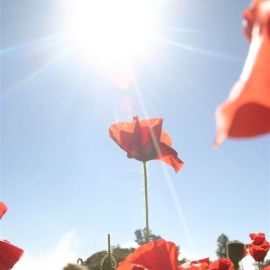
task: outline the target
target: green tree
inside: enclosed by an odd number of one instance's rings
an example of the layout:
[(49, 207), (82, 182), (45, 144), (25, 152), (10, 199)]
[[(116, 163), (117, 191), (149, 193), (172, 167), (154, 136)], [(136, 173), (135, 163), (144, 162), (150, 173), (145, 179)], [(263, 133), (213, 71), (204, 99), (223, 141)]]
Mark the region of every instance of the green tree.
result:
[[(134, 233), (135, 235), (135, 241), (138, 245), (142, 245), (146, 243), (147, 242), (146, 239), (146, 229), (137, 229), (137, 231), (136, 229)], [(152, 234), (151, 230), (150, 232), (150, 235), (149, 240), (152, 241), (157, 240), (162, 238), (162, 237), (158, 235)]]
[(216, 252), (217, 257), (220, 258), (226, 258), (227, 256), (227, 244), (229, 240), (229, 239), (223, 232), (217, 239), (217, 247), (218, 245)]

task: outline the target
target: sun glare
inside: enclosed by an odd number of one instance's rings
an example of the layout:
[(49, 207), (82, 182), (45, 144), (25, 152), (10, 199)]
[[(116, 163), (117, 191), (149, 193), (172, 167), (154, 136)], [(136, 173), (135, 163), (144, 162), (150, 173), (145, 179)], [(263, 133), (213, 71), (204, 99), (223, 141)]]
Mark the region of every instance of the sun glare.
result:
[(68, 38), (72, 45), (84, 58), (88, 57), (92, 60), (98, 61), (98, 63), (108, 66), (115, 67), (126, 65), (148, 53), (152, 44), (152, 36), (156, 26), (156, 21), (149, 1), (145, 0), (76, 0), (71, 3), (68, 19)]

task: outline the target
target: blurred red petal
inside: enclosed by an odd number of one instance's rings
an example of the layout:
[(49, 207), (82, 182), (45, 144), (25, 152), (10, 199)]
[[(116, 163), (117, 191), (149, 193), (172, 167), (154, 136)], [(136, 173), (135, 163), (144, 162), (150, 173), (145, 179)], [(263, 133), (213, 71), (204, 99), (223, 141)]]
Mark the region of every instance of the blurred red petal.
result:
[(219, 259), (211, 263), (209, 267), (209, 270), (233, 270), (233, 263), (228, 259), (223, 258)]
[(3, 240), (0, 240), (0, 269), (3, 270), (8, 270), (12, 268), (20, 258), (22, 256), (23, 252), (23, 250), (13, 245), (7, 241)]
[(263, 233), (250, 233), (249, 235), (251, 239), (252, 241), (253, 239), (253, 244), (259, 245), (263, 243), (265, 240), (265, 234)]
[(265, 234), (263, 233), (250, 233), (250, 237), (253, 242), (252, 243), (248, 245), (249, 252), (252, 257), (253, 257), (255, 261), (259, 262), (263, 261), (267, 254), (270, 248), (270, 244), (265, 238)]
[(191, 261), (191, 264), (205, 263), (209, 263), (210, 262), (208, 257), (206, 258), (205, 258), (197, 260)]
[[(221, 144), (226, 137), (238, 138), (251, 137), (266, 134), (270, 132), (270, 46), (270, 9), (269, 0), (254, 1), (256, 6), (248, 9), (245, 16), (252, 20), (251, 16), (256, 16), (252, 25), (251, 44), (246, 62), (239, 80), (233, 88), (228, 100), (217, 109), (216, 117), (217, 119), (217, 132), (216, 145)], [(252, 13), (248, 12), (251, 9)]]
[[(170, 242), (160, 239), (160, 240), (148, 242), (148, 243), (141, 246), (137, 249), (131, 254), (122, 262), (118, 265), (117, 270), (135, 270), (131, 266), (137, 265), (137, 267), (142, 267), (142, 270), (158, 270), (162, 269), (167, 270), (177, 270), (178, 259), (178, 254), (176, 245), (174, 243)], [(137, 270), (141, 270), (140, 268)]]
[(258, 262), (262, 262), (266, 256), (269, 250), (269, 242), (268, 245), (266, 244), (259, 246), (255, 245), (251, 245), (249, 249), (250, 254), (254, 259), (254, 260)]
[(0, 200), (0, 220), (2, 218), (5, 213), (6, 213), (8, 209), (6, 205), (2, 202)]

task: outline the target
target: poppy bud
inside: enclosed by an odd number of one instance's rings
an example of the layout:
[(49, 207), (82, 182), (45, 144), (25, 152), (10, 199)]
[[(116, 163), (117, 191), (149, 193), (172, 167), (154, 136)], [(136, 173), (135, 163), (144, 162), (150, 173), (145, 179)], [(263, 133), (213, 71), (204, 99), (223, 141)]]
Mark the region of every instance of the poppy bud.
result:
[(242, 243), (238, 241), (229, 241), (227, 247), (227, 254), (230, 260), (233, 262), (235, 270), (239, 269), (239, 262), (245, 255), (245, 245)]

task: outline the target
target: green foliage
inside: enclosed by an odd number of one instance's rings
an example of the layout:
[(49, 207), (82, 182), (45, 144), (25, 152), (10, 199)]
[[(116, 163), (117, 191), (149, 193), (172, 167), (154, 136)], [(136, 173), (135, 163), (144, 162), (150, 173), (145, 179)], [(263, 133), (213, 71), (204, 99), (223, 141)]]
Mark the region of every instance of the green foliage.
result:
[(181, 265), (187, 262), (188, 260), (185, 258), (182, 259), (178, 261), (178, 265)]
[(229, 240), (229, 239), (226, 235), (222, 233), (217, 239), (217, 247), (218, 245), (216, 252), (217, 257), (220, 258), (226, 258), (227, 256), (227, 244)]
[[(136, 237), (135, 241), (137, 244), (141, 246), (142, 245), (146, 243), (147, 242), (146, 239), (146, 228), (144, 229), (139, 229), (135, 230), (135, 239)], [(151, 230), (150, 232), (150, 235), (149, 240), (152, 241), (157, 240), (162, 238), (162, 237), (158, 235), (152, 234)]]
[[(83, 265), (87, 266), (87, 269), (90, 270), (101, 270), (101, 264), (103, 260), (107, 254), (107, 251), (103, 250), (105, 251), (100, 251), (92, 255), (84, 262), (83, 261)], [(131, 249), (125, 248), (121, 248), (117, 246), (117, 247), (112, 248), (112, 255), (116, 261), (117, 264), (123, 260), (131, 253), (136, 249), (132, 248), (129, 248)]]
[(115, 270), (117, 265), (116, 261), (112, 255), (107, 253), (107, 254), (103, 259), (101, 262), (101, 269), (104, 270)]

